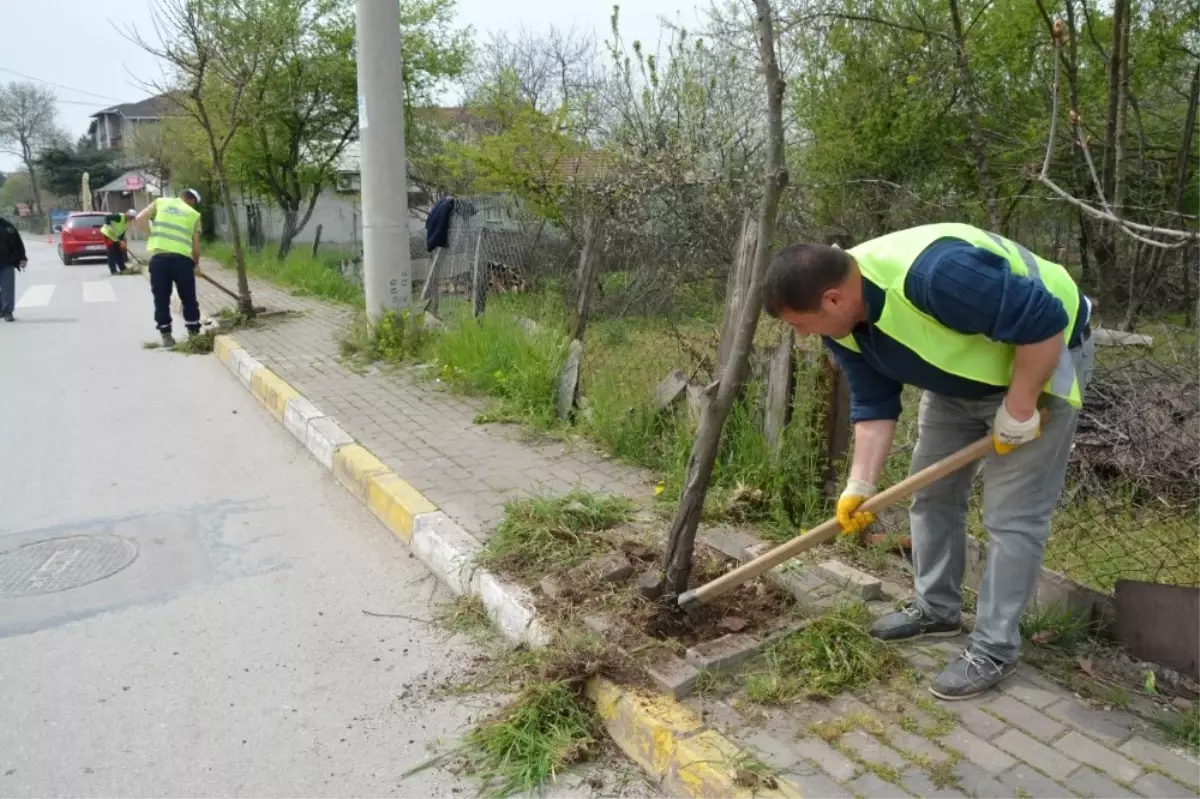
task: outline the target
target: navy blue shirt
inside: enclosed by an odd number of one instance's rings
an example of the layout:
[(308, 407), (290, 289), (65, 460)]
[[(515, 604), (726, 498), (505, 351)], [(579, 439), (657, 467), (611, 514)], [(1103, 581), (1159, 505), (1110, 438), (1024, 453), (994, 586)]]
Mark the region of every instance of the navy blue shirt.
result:
[[(904, 287), (905, 296), (915, 307), (952, 330), (969, 335), (978, 334), (998, 342), (1020, 345), (1040, 342), (1064, 331), (1069, 319), (1061, 301), (1042, 285), (1012, 272), (1005, 258), (958, 239), (941, 239), (925, 249), (908, 270)], [(966, 379), (939, 369), (875, 327), (886, 301), (885, 291), (863, 277), (863, 294), (869, 321), (859, 324), (852, 333), (860, 351), (855, 352), (824, 336), (823, 341), (847, 376), (851, 394), (851, 421), (898, 420), (901, 409), (901, 393), (905, 384), (954, 398), (978, 399), (1003, 392), (1007, 388)], [(1087, 305), (1081, 293), (1079, 312), (1068, 343), (1077, 347), (1088, 322)]]

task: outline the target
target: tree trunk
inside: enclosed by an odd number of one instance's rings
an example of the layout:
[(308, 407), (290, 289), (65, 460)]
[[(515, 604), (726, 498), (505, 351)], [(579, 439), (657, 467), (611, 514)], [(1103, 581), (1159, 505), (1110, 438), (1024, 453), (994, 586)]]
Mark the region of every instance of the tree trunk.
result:
[(744, 217), (732, 268), (727, 282), (726, 295), (724, 304), (722, 326), (718, 342), (717, 365), (715, 377), (719, 378), (723, 372), (736, 336), (738, 321), (738, 311), (750, 289), (755, 261), (755, 250), (757, 243), (757, 234), (756, 221), (748, 210)]
[(282, 261), (287, 257), (290, 252), (294, 240), (299, 231), (297, 227), (297, 211), (290, 209), (284, 209), (284, 221), (277, 256), (277, 260)]
[(981, 106), (972, 75), (966, 51), (965, 33), (958, 0), (949, 0), (954, 35), (955, 59), (967, 106), (967, 120), (980, 187), (984, 196), (990, 230), (999, 231), (1001, 227), (1001, 219), (998, 207), (998, 193), (996, 185), (988, 169), (987, 146), (981, 123)]
[(602, 222), (596, 214), (589, 214), (585, 220), (584, 239), (578, 269), (578, 290), (576, 311), (571, 338), (582, 341), (587, 327), (592, 292), (597, 282), (600, 264), (599, 252), (601, 248)]
[[(35, 167), (33, 153), (29, 151), (28, 147), (22, 143), (23, 155), (22, 159), (29, 175), (33, 209), (34, 213), (40, 215), (43, 213), (40, 193), (40, 189), (37, 177), (37, 171)], [(49, 231), (49, 223), (47, 218), (47, 231)]]
[(785, 85), (781, 77), (777, 60), (770, 0), (754, 0), (757, 19), (758, 47), (766, 88), (768, 141), (764, 188), (760, 204), (754, 267), (749, 289), (738, 311), (736, 334), (726, 367), (706, 391), (712, 398), (702, 412), (687, 470), (683, 492), (668, 534), (663, 563), (668, 592), (679, 594), (686, 590), (691, 571), (695, 536), (717, 454), (723, 426), (743, 385), (749, 365), (749, 357), (762, 305), (760, 288), (770, 257), (780, 197), (789, 180), (784, 164), (784, 144), (782, 106)]
[(212, 134), (209, 130), (210, 146), (214, 169), (221, 192), (222, 200), (226, 207), (236, 266), (239, 310), (248, 318), (253, 318), (254, 314), (253, 302), (246, 269), (245, 253), (242, 240), (240, 225), (233, 202), (232, 194), (221, 156), (212, 140)]
[[(1187, 212), (1186, 192), (1190, 149), (1195, 132), (1197, 112), (1200, 101), (1200, 64), (1193, 71), (1189, 95), (1189, 102), (1185, 118), (1184, 136), (1177, 154), (1174, 195), (1174, 204), (1176, 212), (1183, 214)], [(1183, 298), (1185, 310), (1185, 324), (1190, 327), (1192, 323), (1193, 304), (1191, 298), (1191, 265), (1189, 260), (1195, 250), (1192, 246), (1180, 248), (1178, 257), (1183, 274)]]
[[(1108, 105), (1101, 184), (1101, 189), (1106, 201), (1113, 201), (1116, 176), (1122, 170), (1120, 138), (1123, 133), (1123, 126), (1119, 122), (1123, 116), (1121, 110), (1124, 98), (1122, 89), (1124, 67), (1126, 60), (1123, 50), (1125, 39), (1124, 31), (1129, 13), (1129, 0), (1114, 0), (1112, 44), (1110, 51), (1108, 69)], [(1113, 306), (1116, 288), (1116, 267), (1117, 263), (1116, 244), (1117, 227), (1111, 223), (1100, 223), (1094, 240), (1096, 261), (1095, 279), (1101, 307)]]

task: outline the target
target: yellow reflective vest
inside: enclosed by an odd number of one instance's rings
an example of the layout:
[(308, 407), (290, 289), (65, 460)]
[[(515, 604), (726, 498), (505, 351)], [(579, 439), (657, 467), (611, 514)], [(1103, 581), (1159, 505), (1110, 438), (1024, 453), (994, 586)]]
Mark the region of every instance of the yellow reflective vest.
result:
[(179, 198), (160, 198), (155, 201), (155, 215), (151, 222), (151, 233), (146, 245), (149, 252), (173, 253), (191, 257), (193, 236), (201, 217), (200, 213)]
[[(881, 317), (875, 324), (878, 329), (942, 371), (985, 384), (1007, 386), (1011, 381), (1016, 346), (991, 340), (981, 335), (966, 335), (950, 329), (914, 306), (904, 294), (906, 272), (925, 249), (940, 239), (955, 238), (1002, 256), (1012, 271), (1043, 286), (1061, 301), (1068, 317), (1068, 323), (1063, 333), (1063, 345), (1055, 371), (1044, 389), (1045, 393), (1064, 399), (1074, 407), (1082, 407), (1082, 397), (1073, 361), (1068, 351), (1068, 341), (1079, 313), (1080, 295), (1077, 286), (1064, 267), (1036, 256), (1025, 247), (995, 234), (966, 224), (942, 223), (915, 227), (870, 240), (849, 250), (863, 276), (885, 291), (885, 302)], [(860, 351), (851, 334), (836, 341), (854, 352)]]

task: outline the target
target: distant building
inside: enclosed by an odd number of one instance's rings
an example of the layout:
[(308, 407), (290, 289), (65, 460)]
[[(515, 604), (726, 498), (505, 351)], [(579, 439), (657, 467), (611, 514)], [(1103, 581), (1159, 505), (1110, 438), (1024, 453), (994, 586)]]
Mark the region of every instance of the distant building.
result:
[(173, 106), (173, 101), (165, 93), (136, 102), (115, 105), (92, 114), (92, 119), (87, 132), (97, 150), (117, 150), (128, 151), (136, 141), (139, 129), (146, 126), (159, 124), (162, 116), (168, 115)]

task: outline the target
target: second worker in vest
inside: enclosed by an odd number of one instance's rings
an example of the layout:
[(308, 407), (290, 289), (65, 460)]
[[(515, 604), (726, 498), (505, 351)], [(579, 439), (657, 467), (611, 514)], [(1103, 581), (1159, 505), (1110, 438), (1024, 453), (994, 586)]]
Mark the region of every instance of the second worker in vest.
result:
[(115, 275), (125, 270), (126, 262), (125, 236), (128, 224), (134, 220), (135, 216), (132, 210), (125, 214), (118, 213), (106, 216), (105, 222), (100, 231), (105, 239), (107, 259), (110, 273)]
[[(791, 245), (775, 255), (764, 281), (764, 308), (803, 335), (820, 335), (846, 375), (850, 388), (854, 443), (848, 483), (836, 507), (843, 533), (858, 533), (873, 521), (873, 515), (857, 508), (874, 493), (891, 449), (905, 384), (923, 388), (911, 471), (923, 469), (991, 432), (995, 446), (983, 462), (983, 523), (988, 535), (987, 560), (979, 587), (976, 621), (964, 652), (934, 679), (930, 690), (942, 699), (965, 699), (988, 691), (1015, 669), (1020, 651), (1020, 618), (1036, 587), (1053, 511), (1060, 497), (1084, 389), (1092, 373), (1093, 347), (1088, 326), (1090, 305), (1066, 270), (997, 235), (963, 224), (933, 224), (889, 234), (847, 250), (816, 244)], [(960, 633), (968, 506), (976, 464), (916, 492), (910, 510), (915, 602), (874, 622), (871, 634), (891, 642)], [(1048, 423), (1040, 425), (1039, 406), (1049, 410)]]
[(150, 235), (146, 246), (151, 255), (149, 263), (150, 282), (154, 301), (154, 318), (164, 346), (174, 346), (170, 306), (172, 287), (178, 293), (186, 327), (191, 336), (200, 331), (200, 316), (196, 293), (195, 268), (199, 260), (200, 244), (200, 214), (196, 207), (200, 201), (200, 194), (193, 189), (185, 189), (178, 198), (159, 198), (137, 216), (136, 221), (139, 225), (148, 219), (150, 223)]

